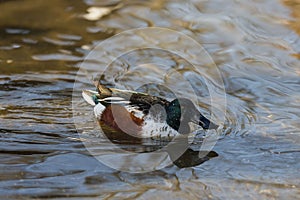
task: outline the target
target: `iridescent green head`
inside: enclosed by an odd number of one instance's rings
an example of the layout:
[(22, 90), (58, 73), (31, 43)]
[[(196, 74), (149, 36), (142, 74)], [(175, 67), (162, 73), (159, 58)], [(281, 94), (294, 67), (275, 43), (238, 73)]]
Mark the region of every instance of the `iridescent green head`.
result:
[(193, 102), (188, 99), (183, 98), (179, 98), (172, 101), (166, 108), (167, 118), (166, 120), (167, 124), (180, 133), (184, 134), (185, 133), (189, 133), (190, 129), (188, 123), (191, 122), (195, 123), (199, 125), (204, 129), (215, 129), (219, 127), (213, 123), (202, 115), (198, 110), (193, 103)]
[(172, 101), (166, 108), (167, 119), (166, 120), (167, 124), (173, 128), (174, 129), (178, 131), (180, 126), (181, 113), (181, 109), (180, 104), (178, 100), (179, 99), (176, 99)]

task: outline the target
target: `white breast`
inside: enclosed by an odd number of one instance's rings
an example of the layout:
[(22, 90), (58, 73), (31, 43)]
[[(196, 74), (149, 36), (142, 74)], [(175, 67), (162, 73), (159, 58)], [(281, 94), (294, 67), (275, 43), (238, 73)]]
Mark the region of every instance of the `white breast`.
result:
[(151, 138), (155, 139), (160, 138), (172, 138), (180, 133), (177, 132), (177, 131), (172, 128), (164, 121), (158, 121), (154, 119), (150, 116), (146, 116), (145, 119), (143, 126), (142, 133), (142, 137), (147, 138)]

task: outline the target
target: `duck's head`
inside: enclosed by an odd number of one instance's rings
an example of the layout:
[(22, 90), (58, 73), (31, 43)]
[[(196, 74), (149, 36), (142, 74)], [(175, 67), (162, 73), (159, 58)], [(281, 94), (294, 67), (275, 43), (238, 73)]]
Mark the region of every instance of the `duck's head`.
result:
[(191, 100), (183, 98), (179, 98), (174, 100), (166, 107), (167, 117), (167, 122), (170, 126), (176, 130), (181, 133), (189, 133), (190, 129), (188, 123), (191, 122), (195, 123), (199, 125), (204, 129), (217, 129), (218, 127), (219, 126), (215, 124), (206, 118), (200, 113)]

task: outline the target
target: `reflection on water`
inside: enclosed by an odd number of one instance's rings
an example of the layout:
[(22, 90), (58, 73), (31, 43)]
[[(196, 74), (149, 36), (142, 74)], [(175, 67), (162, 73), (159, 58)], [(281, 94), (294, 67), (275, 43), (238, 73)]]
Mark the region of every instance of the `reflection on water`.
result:
[[(3, 199), (9, 197), (18, 198), (35, 197), (130, 198), (150, 199), (154, 193), (158, 198), (205, 199), (236, 199), (240, 198), (267, 199), (296, 199), (299, 195), (300, 142), (299, 131), (300, 96), (299, 31), (299, 4), (298, 0), (276, 1), (196, 1), (184, 2), (180, 1), (156, 0), (144, 2), (136, 1), (96, 1), (92, 0), (80, 1), (55, 0), (50, 2), (33, 0), (31, 1), (1, 1), (0, 26), (0, 118), (0, 194)], [(128, 29), (149, 26), (159, 26), (173, 29), (185, 33), (203, 45), (212, 57), (221, 72), (227, 95), (226, 118), (223, 131), (225, 136), (219, 140), (207, 158), (199, 159), (196, 144), (171, 165), (159, 170), (143, 174), (132, 174), (115, 170), (104, 165), (89, 154), (81, 140), (89, 141), (91, 137), (87, 133), (85, 138), (80, 138), (74, 125), (71, 105), (74, 80), (80, 64), (95, 45), (112, 35)], [(201, 90), (198, 95), (204, 96), (199, 101), (199, 109), (206, 114), (210, 111), (206, 97), (207, 91)], [(94, 148), (107, 153), (112, 147), (103, 141)], [(88, 69), (101, 68), (102, 60), (96, 61), (88, 60)], [(190, 80), (200, 89), (202, 82), (195, 76), (189, 75)], [(201, 66), (207, 76), (215, 77), (209, 66)], [(127, 79), (134, 89), (135, 74), (128, 74)], [(97, 13), (93, 18), (87, 17), (88, 11)], [(83, 82), (82, 86), (93, 88), (90, 83)], [(177, 66), (177, 62), (167, 62), (164, 64)], [(126, 45), (126, 41), (111, 45)], [(178, 90), (183, 91), (182, 85), (178, 84)], [(88, 130), (93, 123), (86, 123)], [(157, 76), (150, 74), (154, 81)], [(91, 109), (91, 122), (93, 118)]]
[[(217, 157), (218, 155), (217, 153), (213, 151), (209, 152), (205, 152), (195, 151), (191, 149), (189, 149), (183, 153), (178, 159), (174, 159), (173, 162), (177, 167), (182, 168), (197, 166), (209, 160), (210, 158)], [(199, 156), (200, 152), (206, 155), (203, 157)], [(170, 155), (170, 156), (172, 160), (172, 155)]]

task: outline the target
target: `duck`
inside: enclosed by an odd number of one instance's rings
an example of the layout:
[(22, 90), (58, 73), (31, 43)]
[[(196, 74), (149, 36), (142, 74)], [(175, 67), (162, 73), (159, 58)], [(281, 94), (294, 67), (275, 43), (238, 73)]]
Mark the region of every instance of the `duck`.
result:
[(184, 98), (176, 98), (171, 101), (161, 97), (135, 91), (119, 89), (111, 87), (107, 87), (103, 84), (95, 82), (96, 90), (82, 90), (82, 98), (90, 105), (94, 106), (94, 114), (97, 120), (105, 134), (110, 139), (121, 139), (132, 140), (146, 138), (156, 139), (167, 138), (172, 138), (178, 135), (183, 135), (191, 133), (191, 123), (198, 126), (205, 130), (212, 129), (217, 129), (219, 125), (217, 125), (207, 118), (203, 116), (190, 99)]

